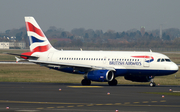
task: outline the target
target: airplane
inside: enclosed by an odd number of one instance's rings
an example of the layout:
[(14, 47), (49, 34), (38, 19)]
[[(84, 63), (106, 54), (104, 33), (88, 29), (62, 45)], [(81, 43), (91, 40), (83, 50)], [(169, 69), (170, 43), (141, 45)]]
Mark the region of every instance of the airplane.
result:
[(163, 54), (150, 51), (148, 52), (123, 51), (94, 51), (72, 50), (58, 50), (53, 47), (47, 38), (34, 18), (35, 17), (27, 16), (25, 19), (26, 26), (30, 44), (30, 52), (26, 52), (21, 54), (7, 53), (11, 55), (16, 55), (21, 57), (21, 59), (16, 57), (17, 62), (22, 59), (48, 68), (53, 69), (64, 72), (72, 73), (77, 74), (83, 74), (84, 78), (81, 82), (82, 85), (91, 85), (91, 81), (103, 82), (107, 82), (111, 86), (116, 86), (118, 83), (115, 77), (123, 76), (127, 80), (138, 82), (150, 82), (149, 86), (152, 87), (157, 86), (153, 80), (155, 76), (161, 76), (173, 74), (177, 72), (179, 68), (175, 63), (170, 60), (167, 56)]

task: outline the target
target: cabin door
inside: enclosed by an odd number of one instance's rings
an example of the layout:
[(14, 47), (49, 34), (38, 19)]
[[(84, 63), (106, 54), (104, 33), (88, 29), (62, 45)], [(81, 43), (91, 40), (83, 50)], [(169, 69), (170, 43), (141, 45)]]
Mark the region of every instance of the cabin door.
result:
[[(144, 60), (144, 64), (143, 62), (144, 67), (150, 67), (150, 60), (152, 59), (145, 57)], [(152, 56), (147, 56), (150, 57)]]
[(47, 61), (52, 61), (52, 59), (53, 53), (49, 53), (47, 59)]

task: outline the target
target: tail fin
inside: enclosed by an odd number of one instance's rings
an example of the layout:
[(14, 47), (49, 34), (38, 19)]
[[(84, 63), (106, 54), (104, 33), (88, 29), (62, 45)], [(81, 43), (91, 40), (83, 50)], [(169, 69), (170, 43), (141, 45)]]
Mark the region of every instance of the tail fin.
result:
[(54, 49), (41, 29), (34, 18), (32, 17), (25, 17), (25, 21), (27, 30), (27, 35), (29, 36), (30, 46), (30, 51), (34, 53), (35, 52), (45, 52), (49, 50)]

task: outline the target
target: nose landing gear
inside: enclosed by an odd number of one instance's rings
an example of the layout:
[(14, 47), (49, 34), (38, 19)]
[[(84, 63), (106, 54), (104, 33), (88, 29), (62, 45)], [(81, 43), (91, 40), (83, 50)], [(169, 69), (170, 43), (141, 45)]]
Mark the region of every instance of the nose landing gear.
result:
[(156, 85), (153, 80), (152, 78), (149, 85), (151, 87), (155, 87)]

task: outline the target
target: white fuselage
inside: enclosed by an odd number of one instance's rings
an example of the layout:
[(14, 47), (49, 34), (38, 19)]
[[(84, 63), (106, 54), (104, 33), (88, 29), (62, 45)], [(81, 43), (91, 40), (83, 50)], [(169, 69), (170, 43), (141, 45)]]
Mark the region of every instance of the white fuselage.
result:
[[(155, 76), (158, 75), (162, 75), (164, 74), (160, 73), (153, 73), (163, 71), (163, 73), (166, 72), (164, 75), (170, 75), (169, 74), (168, 72), (178, 71), (178, 67), (174, 62), (170, 61), (168, 57), (162, 54), (153, 52), (133, 52), (113, 51), (64, 51), (52, 50), (51, 52), (37, 53), (32, 54), (35, 56), (39, 56), (40, 57), (39, 60), (44, 61), (55, 62), (68, 63), (82, 65), (94, 66), (98, 67), (98, 66), (106, 68), (113, 68), (116, 70), (126, 70), (131, 72), (131, 70), (133, 74), (137, 74), (134, 72), (147, 71), (154, 71), (154, 72), (151, 74)], [(118, 73), (115, 75), (124, 75), (124, 72), (119, 74)], [(159, 58), (159, 60), (161, 61), (157, 62)], [(151, 60), (149, 63), (148, 60)], [(152, 75), (150, 74), (146, 73), (149, 75)], [(142, 72), (145, 73), (147, 72)]]

